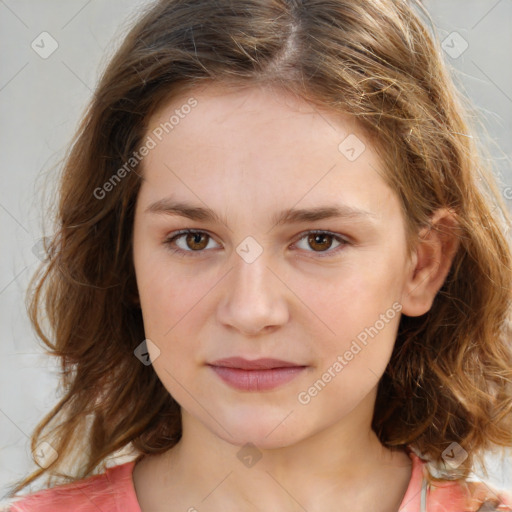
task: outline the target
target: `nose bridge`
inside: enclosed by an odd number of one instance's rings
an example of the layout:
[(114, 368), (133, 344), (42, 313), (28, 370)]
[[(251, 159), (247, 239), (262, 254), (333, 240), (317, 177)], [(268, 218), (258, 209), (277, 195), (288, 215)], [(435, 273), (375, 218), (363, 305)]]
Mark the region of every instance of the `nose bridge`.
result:
[(223, 299), (219, 312), (221, 321), (225, 324), (229, 324), (241, 331), (247, 333), (256, 333), (265, 328), (285, 322), (287, 318), (287, 310), (284, 296), (282, 294), (282, 285), (269, 267), (270, 261), (267, 253), (263, 252), (253, 260), (245, 258), (237, 253), (234, 267), (227, 282)]
[(239, 260), (235, 265), (233, 276), (233, 287), (235, 291), (247, 294), (253, 293), (255, 295), (259, 295), (267, 289), (269, 284), (268, 281), (275, 278), (268, 268), (268, 257), (262, 254), (253, 261), (246, 260), (242, 257), (238, 256)]
[(256, 296), (269, 292), (269, 285), (275, 278), (267, 266), (272, 265), (269, 247), (265, 247), (265, 241), (258, 237), (259, 241), (252, 236), (246, 236), (238, 245), (235, 249), (236, 254), (233, 254), (235, 267), (232, 273), (232, 285), (234, 293), (242, 293), (249, 297), (252, 294)]
[(254, 261), (246, 260), (238, 256), (239, 260), (235, 265), (230, 285), (231, 293), (230, 292), (231, 300), (247, 304), (247, 308), (252, 310), (254, 314), (258, 311), (262, 312), (270, 306), (275, 297), (276, 289), (275, 277), (268, 267), (269, 262), (267, 255), (261, 254)]

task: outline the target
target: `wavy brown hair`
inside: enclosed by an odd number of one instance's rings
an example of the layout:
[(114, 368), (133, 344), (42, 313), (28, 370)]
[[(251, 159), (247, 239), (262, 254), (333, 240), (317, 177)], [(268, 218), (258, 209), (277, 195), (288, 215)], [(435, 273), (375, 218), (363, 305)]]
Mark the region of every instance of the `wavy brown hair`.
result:
[[(132, 235), (134, 207), (141, 182), (140, 165), (127, 172), (106, 193), (100, 192), (141, 146), (148, 131), (148, 118), (173, 96), (213, 82), (237, 85), (268, 84), (299, 95), (314, 105), (356, 117), (385, 163), (385, 178), (400, 199), (406, 223), (409, 248), (436, 209), (447, 206), (454, 214), (459, 226), (460, 244), (447, 278), (428, 313), (419, 317), (402, 316), (393, 354), (380, 383), (372, 425), (382, 444), (394, 450), (411, 446), (434, 464), (442, 464), (442, 452), (455, 441), (469, 453), (453, 478), (464, 479), (474, 466), (474, 458), (495, 445), (512, 447), (512, 354), (510, 324), (512, 284), (511, 251), (506, 235), (511, 221), (490, 169), (470, 133), (471, 116), (441, 56), (438, 39), (423, 6), (400, 0), (163, 0), (150, 4), (137, 20), (105, 70), (66, 157), (59, 188), (57, 228), (48, 245), (48, 257), (31, 281), (27, 299), (30, 319), (48, 351), (62, 362), (62, 398), (32, 433), (32, 451), (47, 439), (59, 456), (48, 468), (41, 467), (14, 487), (11, 496), (45, 473), (48, 487), (54, 478), (76, 480), (93, 473), (118, 451), (130, 445), (139, 456), (165, 452), (181, 438), (180, 408), (150, 366), (142, 365), (133, 352), (145, 337), (132, 260)], [(45, 334), (42, 314), (48, 322)]]

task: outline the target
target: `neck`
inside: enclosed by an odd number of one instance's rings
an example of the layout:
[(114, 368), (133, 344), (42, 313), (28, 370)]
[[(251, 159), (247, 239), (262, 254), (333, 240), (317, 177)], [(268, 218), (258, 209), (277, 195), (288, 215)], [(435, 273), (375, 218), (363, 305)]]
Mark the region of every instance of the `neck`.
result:
[(389, 510), (397, 510), (410, 478), (410, 459), (402, 452), (393, 452), (383, 446), (371, 428), (371, 415), (366, 412), (373, 409), (360, 405), (341, 422), (290, 445), (273, 448), (234, 445), (216, 435), (184, 411), (182, 415), (183, 434), (179, 443), (160, 457), (158, 473), (162, 479), (159, 485), (171, 496), (182, 495), (188, 507), (206, 505), (212, 510), (246, 510), (266, 510), (295, 511), (302, 507), (311, 512), (318, 510), (330, 510), (335, 502), (337, 510), (358, 510), (353, 503), (371, 507), (382, 493), (387, 474), (391, 478), (402, 478), (403, 484), (399, 486)]

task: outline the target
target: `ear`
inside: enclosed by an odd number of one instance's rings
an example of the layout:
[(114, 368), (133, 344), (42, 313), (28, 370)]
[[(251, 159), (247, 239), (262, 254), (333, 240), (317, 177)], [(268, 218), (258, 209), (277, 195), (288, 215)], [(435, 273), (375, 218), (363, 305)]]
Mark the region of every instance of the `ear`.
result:
[(402, 314), (409, 316), (420, 316), (429, 311), (436, 295), (442, 286), (448, 274), (459, 245), (459, 229), (454, 215), (448, 210), (444, 208), (438, 210), (432, 215), (430, 225), (420, 230), (418, 234), (418, 240), (412, 255), (411, 262), (402, 295)]

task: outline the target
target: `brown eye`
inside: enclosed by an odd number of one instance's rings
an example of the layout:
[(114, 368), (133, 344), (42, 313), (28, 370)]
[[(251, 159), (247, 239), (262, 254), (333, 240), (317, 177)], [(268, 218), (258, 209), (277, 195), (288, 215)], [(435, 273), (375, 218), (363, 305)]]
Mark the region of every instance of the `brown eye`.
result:
[(185, 238), (185, 242), (187, 247), (194, 251), (204, 249), (207, 245), (208, 240), (208, 235), (204, 233), (195, 232), (186, 234)]
[(312, 233), (308, 235), (308, 244), (313, 248), (319, 251), (324, 251), (330, 248), (334, 239), (333, 235), (325, 233)]
[[(294, 244), (304, 251), (311, 253), (316, 253), (316, 257), (327, 257), (335, 255), (340, 251), (344, 249), (345, 246), (350, 245), (350, 241), (337, 234), (323, 231), (311, 231), (303, 236)], [(338, 245), (333, 246), (334, 242)], [(303, 246), (300, 247), (301, 242)], [(305, 243), (302, 242), (304, 239)]]
[(208, 252), (204, 249), (207, 249), (209, 244), (214, 241), (208, 233), (200, 231), (184, 230), (179, 232), (178, 232), (168, 238), (164, 242), (166, 248), (173, 252), (183, 256), (198, 256)]

